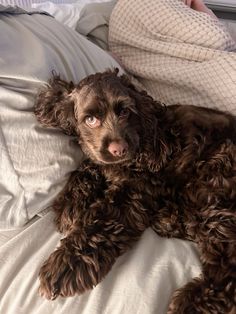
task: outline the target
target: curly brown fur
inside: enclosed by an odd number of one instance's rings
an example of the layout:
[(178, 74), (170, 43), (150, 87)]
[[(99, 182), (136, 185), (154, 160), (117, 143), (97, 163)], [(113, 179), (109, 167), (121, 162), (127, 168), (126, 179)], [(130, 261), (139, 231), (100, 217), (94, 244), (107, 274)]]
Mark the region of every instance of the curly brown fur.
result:
[(155, 101), (143, 91), (138, 91), (123, 74), (120, 78), (115, 70), (89, 76), (77, 85), (69, 84), (56, 78), (47, 89), (42, 91), (35, 105), (35, 112), (39, 121), (45, 125), (59, 127), (69, 134), (76, 134), (81, 147), (88, 158), (72, 175), (66, 186), (54, 203), (57, 227), (65, 236), (60, 245), (44, 264), (40, 272), (40, 293), (51, 300), (60, 295), (64, 297), (82, 293), (98, 284), (107, 274), (118, 257), (130, 248), (146, 228), (151, 227), (161, 236), (188, 239), (197, 243), (203, 268), (201, 277), (194, 279), (185, 286), (175, 292), (169, 307), (168, 314), (221, 313), (234, 313), (236, 301), (236, 170), (236, 121), (234, 116), (217, 110), (197, 107), (176, 105), (167, 107)]

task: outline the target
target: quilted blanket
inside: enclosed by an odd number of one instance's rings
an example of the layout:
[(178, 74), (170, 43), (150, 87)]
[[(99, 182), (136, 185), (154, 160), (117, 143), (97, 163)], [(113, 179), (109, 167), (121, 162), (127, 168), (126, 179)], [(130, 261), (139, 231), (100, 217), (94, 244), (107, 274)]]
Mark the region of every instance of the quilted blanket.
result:
[(143, 86), (153, 97), (167, 104), (176, 104), (176, 103), (197, 105), (218, 108), (236, 113), (236, 45), (230, 34), (219, 20), (213, 18), (205, 13), (196, 11), (188, 7), (180, 0), (119, 0), (114, 9), (111, 16), (109, 30), (109, 48), (121, 61), (124, 66)]

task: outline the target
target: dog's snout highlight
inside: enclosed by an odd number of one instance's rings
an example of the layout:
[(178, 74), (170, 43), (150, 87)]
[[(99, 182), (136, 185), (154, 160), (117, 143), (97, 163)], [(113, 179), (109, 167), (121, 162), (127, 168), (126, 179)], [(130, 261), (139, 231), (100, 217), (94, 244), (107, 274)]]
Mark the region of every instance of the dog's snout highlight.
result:
[(113, 156), (118, 157), (123, 157), (127, 154), (128, 150), (128, 146), (127, 142), (123, 141), (113, 141), (109, 144), (108, 149), (108, 150)]

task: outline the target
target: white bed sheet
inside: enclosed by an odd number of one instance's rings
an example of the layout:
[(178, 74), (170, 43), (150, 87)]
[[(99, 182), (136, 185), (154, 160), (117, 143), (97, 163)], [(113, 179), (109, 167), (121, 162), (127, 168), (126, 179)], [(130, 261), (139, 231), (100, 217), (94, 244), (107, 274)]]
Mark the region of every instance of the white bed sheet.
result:
[(150, 229), (146, 230), (139, 242), (127, 253), (119, 258), (107, 277), (97, 287), (81, 296), (77, 296), (64, 299), (60, 297), (54, 301), (49, 301), (41, 298), (37, 293), (39, 284), (37, 276), (40, 266), (60, 240), (60, 236), (55, 230), (53, 222), (53, 215), (51, 212), (37, 219), (22, 231), (15, 235), (0, 248), (0, 276), (1, 280), (0, 291), (0, 314), (7, 314), (122, 314), (166, 314), (169, 299), (174, 290), (182, 285), (192, 278), (200, 274), (200, 265), (197, 252), (194, 245), (186, 241), (175, 239), (160, 238)]

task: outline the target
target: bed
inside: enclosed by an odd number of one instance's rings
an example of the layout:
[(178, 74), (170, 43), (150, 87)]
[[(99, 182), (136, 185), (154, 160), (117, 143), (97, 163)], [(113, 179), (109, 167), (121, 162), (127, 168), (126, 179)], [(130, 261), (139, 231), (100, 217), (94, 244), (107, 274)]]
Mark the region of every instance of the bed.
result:
[[(52, 314), (56, 313), (85, 314), (124, 314), (135, 313), (149, 314), (154, 313), (165, 314), (172, 292), (192, 278), (199, 275), (201, 268), (197, 250), (193, 243), (176, 239), (166, 239), (158, 237), (152, 230), (146, 230), (139, 242), (127, 253), (119, 258), (107, 277), (91, 291), (79, 296), (51, 301), (41, 298), (38, 293), (38, 272), (43, 262), (59, 243), (61, 236), (56, 230), (53, 221), (54, 216), (50, 208), (52, 201), (65, 184), (71, 171), (75, 169), (83, 157), (79, 147), (74, 140), (55, 129), (46, 129), (39, 125), (33, 114), (34, 99), (41, 87), (46, 84), (53, 72), (58, 73), (65, 80), (77, 82), (89, 74), (112, 67), (118, 67), (123, 74), (124, 70), (108, 51), (108, 27), (110, 15), (117, 1), (96, 1), (83, 0), (75, 2), (71, 1), (57, 1), (44, 3), (25, 1), (21, 8), (16, 8), (0, 5), (0, 149), (0, 314)], [(141, 86), (148, 89), (143, 79), (139, 79), (137, 72), (127, 64), (126, 70), (133, 74), (133, 79)], [(232, 84), (236, 84), (235, 66), (231, 72)], [(119, 51), (114, 49), (119, 61), (122, 57)], [(127, 61), (122, 59), (123, 65)]]

